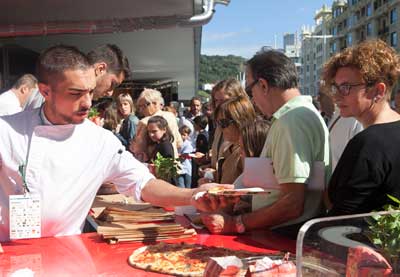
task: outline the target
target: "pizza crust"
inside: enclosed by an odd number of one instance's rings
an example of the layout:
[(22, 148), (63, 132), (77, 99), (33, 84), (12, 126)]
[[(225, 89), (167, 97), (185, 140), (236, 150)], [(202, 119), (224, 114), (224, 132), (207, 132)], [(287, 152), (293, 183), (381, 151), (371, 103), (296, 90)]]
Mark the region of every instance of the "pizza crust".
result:
[[(209, 258), (212, 257), (236, 256), (240, 258), (255, 256), (266, 255), (261, 253), (254, 253), (241, 250), (232, 250), (224, 248), (210, 246), (206, 246), (198, 244), (188, 244), (183, 242), (178, 244), (159, 243), (159, 244), (144, 246), (137, 249), (131, 254), (128, 260), (130, 265), (143, 270), (179, 276), (203, 276), (204, 271)], [(180, 268), (187, 269), (187, 271), (178, 269)]]

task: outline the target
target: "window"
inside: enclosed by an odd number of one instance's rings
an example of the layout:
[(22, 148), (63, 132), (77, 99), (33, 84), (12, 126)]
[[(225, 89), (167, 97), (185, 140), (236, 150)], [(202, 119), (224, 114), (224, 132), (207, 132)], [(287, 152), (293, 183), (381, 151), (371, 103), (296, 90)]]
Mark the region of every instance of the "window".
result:
[(367, 22), (366, 29), (366, 35), (367, 37), (372, 35), (372, 24), (370, 21), (368, 24)]
[(331, 47), (331, 51), (332, 53), (336, 53), (337, 49), (337, 45), (336, 42), (334, 42)]
[(334, 18), (338, 17), (341, 13), (341, 9), (340, 8), (336, 8), (334, 11), (333, 16)]
[(393, 47), (397, 47), (397, 32), (392, 32), (390, 36), (390, 40), (392, 48)]
[(392, 24), (396, 22), (397, 20), (397, 9), (395, 8), (391, 10), (390, 13), (390, 24)]
[(351, 46), (352, 44), (352, 35), (350, 32), (347, 36), (346, 42), (347, 40), (347, 46)]
[(308, 64), (306, 67), (306, 72), (309, 72), (310, 68)]
[(366, 16), (368, 17), (372, 15), (372, 7), (371, 3), (368, 3), (366, 7)]

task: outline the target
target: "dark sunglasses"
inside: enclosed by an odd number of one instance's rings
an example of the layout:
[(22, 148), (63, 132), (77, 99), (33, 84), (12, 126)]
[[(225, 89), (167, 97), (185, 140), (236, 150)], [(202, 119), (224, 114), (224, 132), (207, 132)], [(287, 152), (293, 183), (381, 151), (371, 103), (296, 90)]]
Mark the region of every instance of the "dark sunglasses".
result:
[(145, 104), (138, 105), (138, 109), (143, 109), (151, 105), (151, 103), (150, 102), (146, 102)]
[(225, 119), (227, 118), (223, 119), (217, 120), (217, 124), (220, 128), (224, 129), (228, 127), (233, 123), (235, 122), (231, 119)]
[(252, 97), (252, 91), (253, 87), (257, 84), (259, 80), (257, 79), (258, 80), (254, 80), (252, 83), (245, 87), (245, 90), (249, 97)]

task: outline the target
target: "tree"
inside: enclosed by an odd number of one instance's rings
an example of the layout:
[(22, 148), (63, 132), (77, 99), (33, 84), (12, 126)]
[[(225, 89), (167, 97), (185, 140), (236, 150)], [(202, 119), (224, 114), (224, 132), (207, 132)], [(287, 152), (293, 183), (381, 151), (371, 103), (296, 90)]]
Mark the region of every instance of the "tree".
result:
[(237, 78), (239, 74), (243, 69), (243, 66), (246, 61), (246, 59), (242, 57), (230, 55), (226, 56), (213, 56), (201, 55), (200, 60), (199, 85), (201, 88), (203, 84), (210, 83), (215, 83), (221, 80), (229, 78)]

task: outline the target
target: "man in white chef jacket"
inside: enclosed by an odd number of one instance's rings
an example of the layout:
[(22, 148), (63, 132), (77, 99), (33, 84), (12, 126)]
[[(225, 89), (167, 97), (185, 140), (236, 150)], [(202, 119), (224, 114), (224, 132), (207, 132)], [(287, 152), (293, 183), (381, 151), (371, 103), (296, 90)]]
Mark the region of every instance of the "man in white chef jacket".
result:
[(39, 89), (46, 101), (41, 108), (30, 110), (14, 115), (0, 118), (0, 209), (0, 242), (10, 239), (10, 217), (12, 225), (15, 220), (9, 213), (10, 197), (25, 196), (40, 200), (40, 228), (42, 237), (80, 234), (83, 227), (85, 219), (99, 187), (103, 182), (113, 182), (121, 193), (134, 196), (138, 201), (146, 201), (158, 206), (185, 205), (192, 204), (203, 211), (215, 208), (221, 203), (206, 197), (195, 200), (193, 196), (201, 189), (194, 190), (178, 188), (154, 177), (147, 168), (126, 151), (119, 141), (112, 133), (97, 126), (87, 119), (96, 82), (94, 70), (86, 56), (74, 47), (64, 46), (56, 46), (48, 49), (40, 55), (37, 66), (37, 75), (39, 82)]
[(33, 94), (37, 91), (37, 86), (38, 80), (31, 74), (24, 74), (18, 79), (10, 90), (6, 91), (0, 95), (0, 116), (11, 115), (22, 111), (29, 98)]

